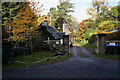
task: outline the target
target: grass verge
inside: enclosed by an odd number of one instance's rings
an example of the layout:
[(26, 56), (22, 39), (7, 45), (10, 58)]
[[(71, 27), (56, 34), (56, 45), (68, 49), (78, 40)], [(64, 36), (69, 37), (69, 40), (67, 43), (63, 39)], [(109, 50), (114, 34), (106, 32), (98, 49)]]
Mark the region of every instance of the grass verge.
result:
[(90, 45), (89, 43), (82, 46), (87, 49), (91, 49), (95, 48), (95, 43), (91, 43)]
[(94, 52), (92, 52), (93, 56), (106, 59), (115, 60), (120, 60), (120, 55), (116, 54), (112, 55), (113, 54), (98, 54)]
[(45, 51), (41, 51), (43, 52), (38, 52), (31, 54), (18, 56), (16, 57), (12, 57), (10, 62), (12, 63), (8, 64), (3, 64), (2, 66), (2, 70), (14, 69), (24, 67), (33, 66), (39, 64), (48, 64), (57, 62), (66, 60), (67, 59), (71, 57), (73, 55), (71, 54), (67, 54), (63, 56), (56, 56), (58, 57), (54, 56), (55, 52)]
[(78, 56), (80, 56), (84, 58), (90, 57), (88, 56), (83, 53), (79, 53)]

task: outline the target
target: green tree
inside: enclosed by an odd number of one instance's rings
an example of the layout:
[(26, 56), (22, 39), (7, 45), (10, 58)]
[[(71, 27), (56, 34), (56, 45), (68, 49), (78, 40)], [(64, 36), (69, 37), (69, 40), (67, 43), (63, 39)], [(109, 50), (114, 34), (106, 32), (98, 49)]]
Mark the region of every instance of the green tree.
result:
[(63, 30), (63, 25), (65, 22), (66, 24), (69, 19), (70, 19), (70, 15), (67, 13), (74, 12), (73, 10), (73, 6), (74, 7), (72, 3), (69, 2), (69, 0), (59, 0), (59, 3), (61, 4), (57, 5), (57, 11), (55, 8), (51, 8), (49, 14), (50, 17), (51, 15), (51, 22), (54, 27), (57, 31), (62, 32)]
[[(109, 10), (105, 7), (102, 8), (101, 14), (103, 14), (101, 18), (101, 20), (102, 20), (101, 23), (99, 24), (99, 28), (100, 30), (105, 30), (106, 32), (108, 30), (117, 28), (116, 29), (119, 29), (120, 27), (119, 27), (120, 22), (118, 21), (119, 13), (118, 13), (119, 6), (114, 6), (114, 7), (111, 7), (111, 9)], [(104, 13), (104, 14), (103, 14)]]
[(107, 19), (106, 16), (106, 15), (108, 11), (109, 6), (106, 5), (105, 0), (103, 1), (93, 0), (92, 5), (92, 7), (91, 7), (87, 10), (88, 14), (92, 16), (91, 20), (92, 18), (94, 21), (94, 26), (92, 26), (97, 28), (101, 22), (102, 21)]
[(99, 26), (99, 30), (102, 31), (107, 31), (115, 28), (113, 22), (111, 21), (105, 21), (101, 22), (101, 24)]
[(118, 21), (118, 16), (120, 16), (120, 13), (118, 11), (120, 8), (120, 6), (115, 6), (111, 8), (110, 12), (111, 13), (107, 15), (110, 15), (111, 19), (111, 20)]
[(101, 2), (100, 2), (96, 0), (97, 1), (93, 1), (93, 3), (92, 7), (87, 10), (89, 15), (91, 15), (93, 20), (93, 22), (90, 21), (89, 24), (94, 26), (91, 27), (94, 27), (95, 30), (99, 30), (97, 29), (103, 30), (107, 30), (103, 28), (105, 28), (105, 25), (103, 27), (103, 24), (107, 24), (106, 25), (114, 24), (110, 26), (112, 27), (108, 29), (113, 29), (114, 28), (119, 29), (119, 24), (118, 17), (120, 16), (118, 10), (119, 12), (120, 7), (119, 9), (119, 6), (109, 7), (109, 6), (105, 4), (105, 1)]
[(50, 25), (54, 27), (55, 27), (56, 16), (57, 14), (56, 8), (50, 8), (50, 13), (49, 11), (48, 16), (50, 16)]

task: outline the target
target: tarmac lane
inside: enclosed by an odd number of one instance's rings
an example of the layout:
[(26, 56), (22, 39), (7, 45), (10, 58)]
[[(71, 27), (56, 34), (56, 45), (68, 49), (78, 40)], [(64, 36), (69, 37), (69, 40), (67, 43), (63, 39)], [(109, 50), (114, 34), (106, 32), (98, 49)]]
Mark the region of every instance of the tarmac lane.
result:
[[(91, 55), (90, 52), (94, 51), (92, 50), (88, 50), (82, 47), (74, 47), (72, 49), (71, 47), (71, 52), (73, 55), (71, 58), (62, 62), (60, 62), (53, 64), (42, 64), (31, 67), (26, 67), (18, 69), (14, 69), (5, 71), (4, 70), (2, 74), (3, 78), (119, 78), (118, 63), (118, 61), (108, 60), (100, 58), (97, 58)], [(85, 53), (83, 54), (90, 56), (86, 58), (84, 58), (80, 56), (78, 56), (78, 53)]]

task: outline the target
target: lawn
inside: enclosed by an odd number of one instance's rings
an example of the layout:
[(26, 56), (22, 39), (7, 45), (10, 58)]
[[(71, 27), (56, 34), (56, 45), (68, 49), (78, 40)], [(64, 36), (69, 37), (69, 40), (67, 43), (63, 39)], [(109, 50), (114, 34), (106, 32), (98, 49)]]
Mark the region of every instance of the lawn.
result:
[(16, 57), (12, 57), (10, 62), (12, 63), (8, 64), (3, 64), (2, 67), (3, 70), (12, 69), (24, 67), (33, 66), (39, 64), (49, 64), (61, 61), (63, 61), (71, 57), (72, 55), (73, 54), (69, 54), (69, 53), (63, 56), (54, 56), (55, 52), (45, 51), (41, 51), (43, 52), (38, 52), (31, 54), (18, 56)]
[(91, 49), (95, 48), (95, 43), (91, 43), (91, 44), (87, 42), (89, 41), (84, 41), (86, 42), (76, 42), (77, 45), (78, 43), (78, 45), (83, 47), (87, 49)]
[(120, 55), (116, 54), (96, 54), (95, 52), (91, 53), (93, 54), (93, 56), (106, 59), (115, 60), (120, 60)]
[[(96, 57), (98, 57), (106, 59), (116, 60), (120, 60), (120, 55), (114, 54), (115, 55), (109, 54), (96, 54), (95, 52), (91, 53)], [(90, 43), (92, 44), (86, 44), (82, 46), (87, 49), (91, 49), (95, 48), (95, 43)]]
[(95, 47), (95, 43), (91, 43), (90, 45), (89, 43), (82, 46), (85, 48), (90, 49), (96, 48)]

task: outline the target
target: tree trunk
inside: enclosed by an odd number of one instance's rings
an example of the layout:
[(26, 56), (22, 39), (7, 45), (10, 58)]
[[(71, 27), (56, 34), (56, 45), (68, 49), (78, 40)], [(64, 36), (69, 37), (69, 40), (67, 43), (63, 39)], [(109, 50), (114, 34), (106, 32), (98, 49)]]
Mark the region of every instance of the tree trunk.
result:
[(40, 52), (41, 50), (42, 42), (40, 42), (39, 49)]
[(29, 53), (33, 53), (33, 49), (32, 42), (33, 41), (29, 40)]

